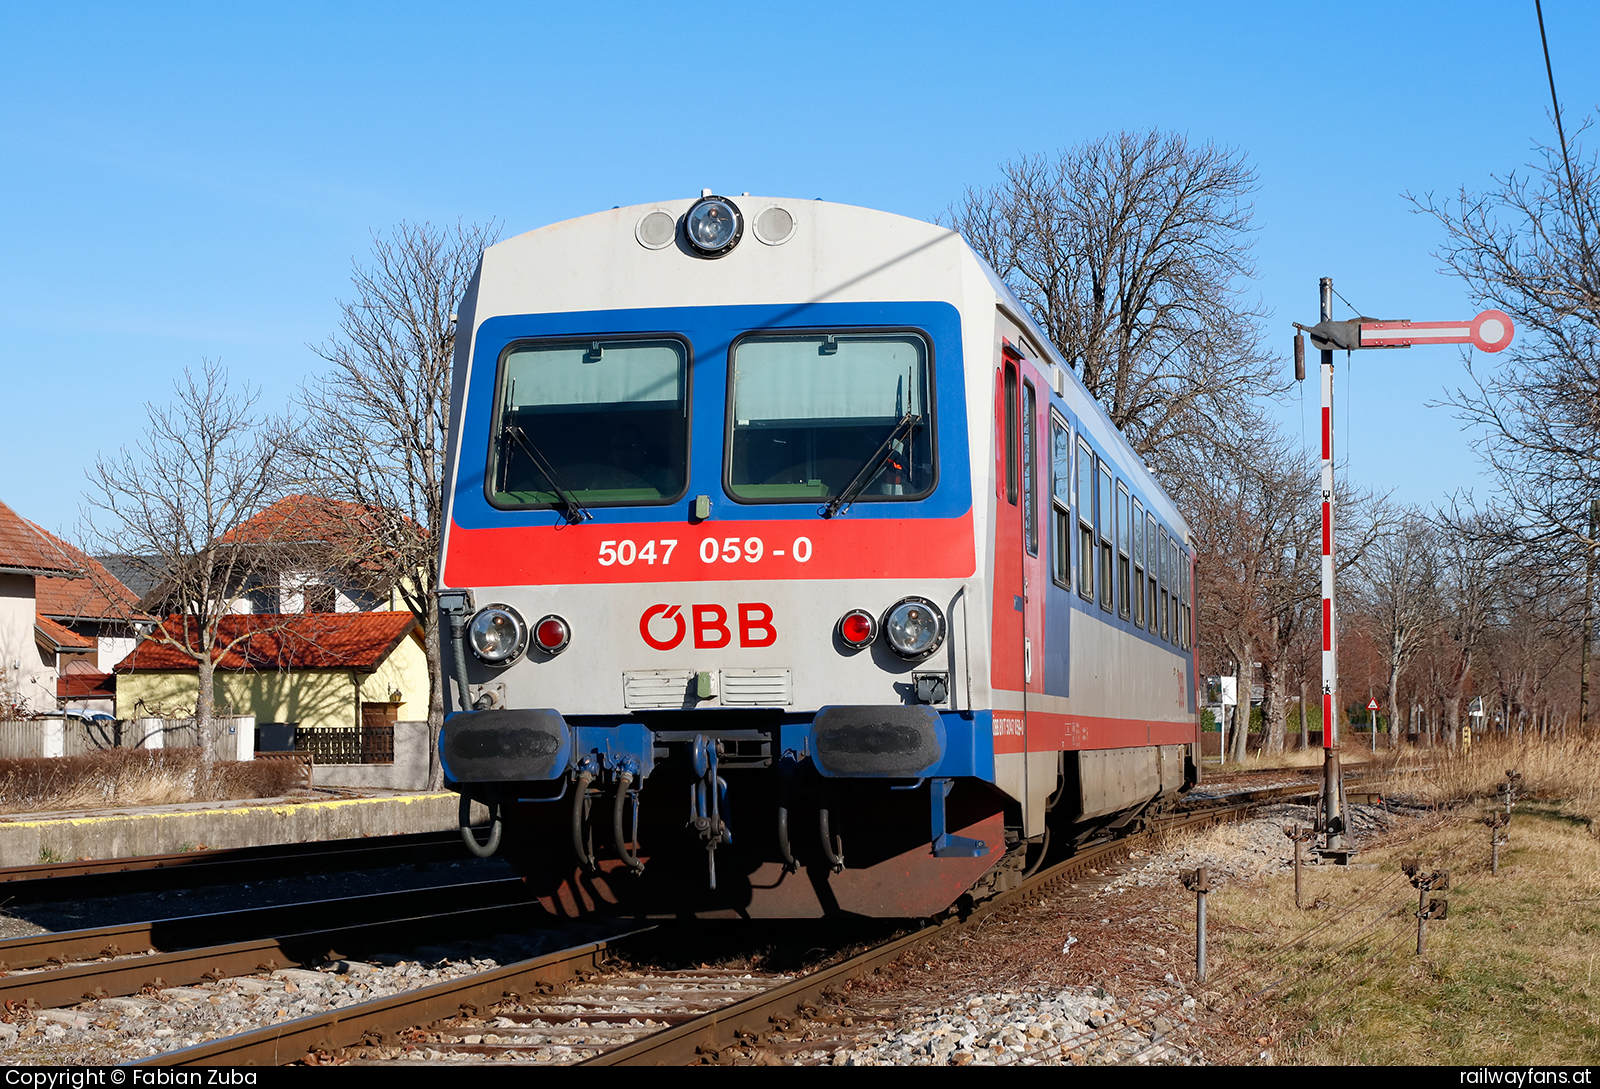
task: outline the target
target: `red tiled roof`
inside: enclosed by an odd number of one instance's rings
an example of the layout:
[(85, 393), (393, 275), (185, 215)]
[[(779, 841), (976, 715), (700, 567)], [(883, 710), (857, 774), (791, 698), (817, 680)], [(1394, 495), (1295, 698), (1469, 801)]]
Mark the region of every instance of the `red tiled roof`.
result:
[(36, 574), (58, 573), (72, 579), (81, 575), (71, 559), (47, 539), (41, 536), (36, 528), (0, 501), (0, 569), (10, 568)]
[(302, 544), (319, 542), (340, 543), (370, 542), (389, 515), (383, 509), (324, 497), (301, 495), (292, 495), (278, 501), (226, 533), (218, 541), (225, 543), (252, 544)]
[[(217, 668), (235, 670), (344, 669), (374, 671), (404, 637), (422, 631), (411, 612), (364, 612), (360, 613), (331, 613), (228, 615), (219, 621), (218, 642), (222, 644), (240, 640), (217, 661)], [(142, 640), (116, 668), (119, 674), (136, 670), (193, 670), (198, 667), (190, 656), (153, 636)], [(192, 620), (174, 615), (163, 622), (162, 631), (177, 633), (194, 630)]]
[(41, 635), (52, 642), (56, 650), (69, 652), (93, 650), (97, 645), (95, 640), (80, 635), (44, 616), (36, 615), (35, 621), (36, 635)]
[(116, 679), (114, 674), (92, 672), (63, 674), (58, 678), (57, 691), (58, 698), (69, 700), (105, 699), (115, 699)]
[(70, 620), (129, 620), (143, 617), (137, 610), (137, 597), (96, 560), (33, 523), (28, 523), (44, 538), (74, 562), (87, 577), (71, 580), (52, 577), (39, 577), (35, 584), (36, 611), (42, 615)]

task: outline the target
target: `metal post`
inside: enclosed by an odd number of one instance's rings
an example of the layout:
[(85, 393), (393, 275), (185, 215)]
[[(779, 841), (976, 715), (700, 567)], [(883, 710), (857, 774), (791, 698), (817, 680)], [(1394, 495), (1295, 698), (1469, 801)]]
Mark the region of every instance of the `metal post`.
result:
[(1284, 833), (1294, 844), (1294, 862), (1295, 900), (1297, 908), (1303, 908), (1302, 883), (1303, 846), (1311, 837), (1311, 831), (1294, 825), (1286, 825), (1283, 829)]
[(1206, 980), (1207, 969), (1206, 956), (1206, 895), (1212, 888), (1208, 885), (1206, 870), (1203, 866), (1194, 871), (1184, 872), (1182, 876), (1183, 884), (1197, 894), (1197, 926), (1196, 959), (1197, 980), (1202, 983)]
[[(1369, 729), (1371, 736), (1371, 745), (1373, 756), (1376, 752), (1376, 740), (1375, 711), (1369, 708)], [(1394, 725), (1391, 722), (1391, 731)]]
[(1448, 914), (1448, 900), (1428, 900), (1428, 893), (1433, 890), (1441, 890), (1450, 888), (1450, 875), (1448, 871), (1421, 872), (1420, 860), (1415, 858), (1402, 861), (1401, 868), (1419, 892), (1417, 946), (1417, 956), (1425, 955), (1426, 922), (1430, 919), (1444, 920)]
[(1508, 841), (1502, 837), (1502, 829), (1506, 827), (1507, 819), (1503, 814), (1496, 812), (1484, 818), (1484, 823), (1490, 828), (1491, 836), (1491, 872), (1493, 876), (1498, 876), (1498, 862), (1499, 848)]
[[(1333, 354), (1332, 349), (1320, 351), (1322, 460), (1321, 471), (1322, 510), (1322, 675), (1323, 732), (1325, 753), (1323, 796), (1325, 852), (1341, 856), (1345, 855), (1344, 826), (1339, 786), (1340, 778), (1337, 720), (1337, 619), (1334, 594), (1334, 509)], [(1332, 320), (1332, 279), (1324, 276), (1320, 281), (1321, 322)]]
[(1428, 883), (1425, 881), (1418, 884), (1419, 896), (1419, 903), (1417, 915), (1417, 953), (1419, 957), (1425, 955), (1425, 939), (1426, 929), (1425, 924), (1427, 916), (1427, 903)]

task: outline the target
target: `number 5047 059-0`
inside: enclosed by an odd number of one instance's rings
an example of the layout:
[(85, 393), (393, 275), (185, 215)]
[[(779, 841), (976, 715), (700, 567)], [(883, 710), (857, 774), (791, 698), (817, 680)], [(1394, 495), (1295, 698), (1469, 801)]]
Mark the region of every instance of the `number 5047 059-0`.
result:
[[(812, 554), (812, 542), (805, 536), (795, 538), (789, 549), (768, 549), (761, 538), (752, 536), (747, 538), (731, 537), (724, 538), (706, 537), (699, 542), (698, 552), (701, 563), (717, 563), (758, 562), (765, 555), (780, 557), (787, 555), (801, 563), (809, 562)], [(679, 542), (675, 539), (646, 540), (641, 544), (627, 539), (602, 541), (599, 546), (598, 563), (602, 566), (630, 566), (639, 562), (654, 565), (659, 561), (662, 565), (669, 564)]]

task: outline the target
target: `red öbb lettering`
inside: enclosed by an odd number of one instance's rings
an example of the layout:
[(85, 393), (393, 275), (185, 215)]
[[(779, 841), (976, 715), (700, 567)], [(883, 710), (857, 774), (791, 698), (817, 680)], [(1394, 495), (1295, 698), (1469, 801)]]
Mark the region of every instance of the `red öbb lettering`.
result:
[(773, 615), (770, 606), (763, 603), (742, 603), (738, 605), (740, 640), (741, 647), (756, 648), (772, 646), (776, 640), (776, 632), (772, 624)]
[(705, 605), (697, 604), (692, 606), (694, 621), (694, 646), (699, 649), (715, 649), (727, 646), (731, 640), (731, 634), (726, 624), (728, 612), (719, 605)]
[[(664, 651), (676, 649), (685, 641), (689, 625), (684, 614), (684, 606), (659, 604), (646, 609), (640, 618), (639, 629), (643, 641), (653, 649)], [(730, 646), (733, 638), (727, 609), (719, 604), (692, 604), (687, 608), (693, 623), (693, 646), (699, 649), (718, 649)], [(763, 648), (773, 646), (777, 639), (773, 610), (769, 603), (738, 603), (738, 645), (742, 648)]]
[[(640, 632), (643, 639), (653, 649), (665, 651), (675, 649), (683, 640), (686, 633), (686, 624), (679, 605), (670, 605), (660, 604), (651, 607), (644, 612), (640, 621)], [(675, 629), (672, 635), (665, 640), (655, 638), (651, 630), (651, 621), (658, 617), (675, 623)]]

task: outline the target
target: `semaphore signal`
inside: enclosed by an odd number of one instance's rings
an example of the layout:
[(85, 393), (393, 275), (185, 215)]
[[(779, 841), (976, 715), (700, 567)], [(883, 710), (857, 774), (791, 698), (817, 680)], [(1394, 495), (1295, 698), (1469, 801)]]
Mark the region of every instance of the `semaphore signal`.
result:
[(1334, 598), (1333, 359), (1334, 350), (1393, 349), (1422, 344), (1470, 344), (1488, 353), (1499, 352), (1510, 345), (1515, 331), (1511, 317), (1498, 309), (1485, 310), (1469, 321), (1414, 322), (1408, 319), (1383, 320), (1366, 317), (1337, 322), (1332, 320), (1332, 279), (1320, 279), (1320, 322), (1313, 327), (1295, 323), (1294, 355), (1296, 379), (1305, 379), (1305, 335), (1320, 352), (1322, 444), (1321, 501), (1322, 533), (1322, 718), (1325, 755), (1322, 812), (1315, 829), (1325, 835), (1321, 854), (1342, 864), (1353, 853), (1344, 838), (1343, 792), (1339, 763), (1337, 718), (1338, 696), (1336, 607)]

